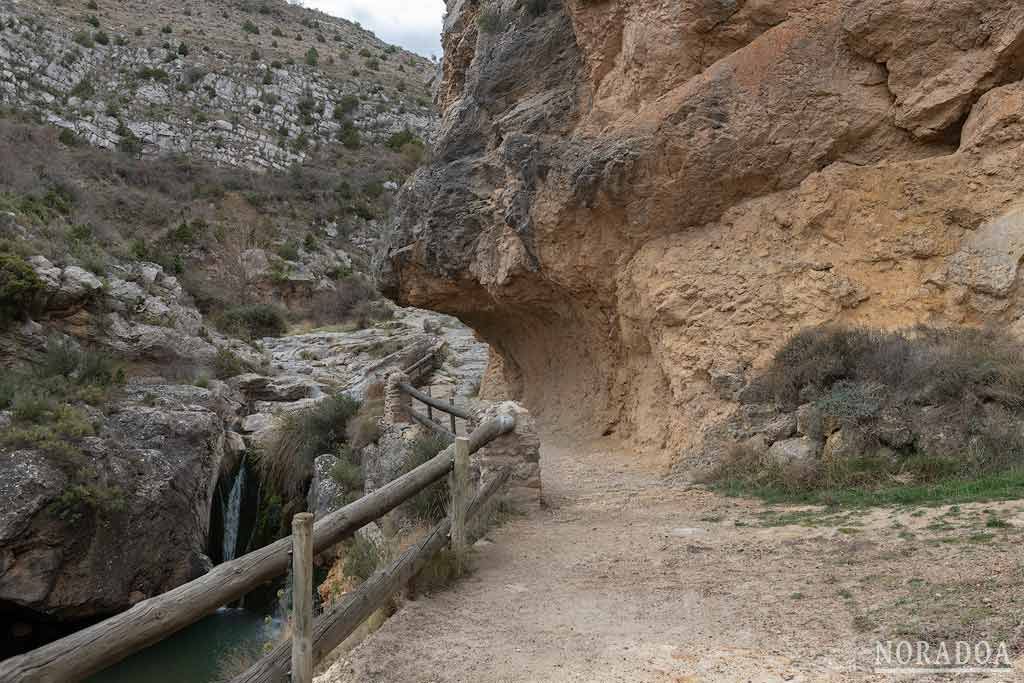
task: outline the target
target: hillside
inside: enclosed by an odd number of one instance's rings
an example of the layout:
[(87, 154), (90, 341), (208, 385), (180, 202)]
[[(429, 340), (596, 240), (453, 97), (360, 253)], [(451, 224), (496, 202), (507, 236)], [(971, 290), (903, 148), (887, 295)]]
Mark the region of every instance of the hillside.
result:
[[(277, 538), (305, 496), (276, 488), (256, 474), (256, 461), (292, 416), (329, 398), (359, 399), (380, 373), (435, 345), (440, 325), (386, 303), (365, 273), (399, 187), (424, 158), (433, 117), (428, 85), (436, 70), (429, 61), (383, 42), (351, 23), (280, 2), (0, 2), (0, 416), (0, 658), (21, 652), (198, 576), (226, 555), (224, 500), (235, 481), (246, 481), (246, 534), (237, 538), (239, 553)], [(312, 462), (290, 466), (301, 489), (312, 477)]]
[(407, 129), (423, 138), (433, 117), (428, 84), (435, 70), (428, 60), (385, 43), (353, 23), (275, 0), (182, 3), (91, 1), (59, 3), (3, 0), (0, 4), (0, 102), (38, 113), (40, 118), (95, 145), (148, 155), (177, 152), (230, 165), (283, 169), (325, 146), (356, 147), (362, 139), (379, 143)]

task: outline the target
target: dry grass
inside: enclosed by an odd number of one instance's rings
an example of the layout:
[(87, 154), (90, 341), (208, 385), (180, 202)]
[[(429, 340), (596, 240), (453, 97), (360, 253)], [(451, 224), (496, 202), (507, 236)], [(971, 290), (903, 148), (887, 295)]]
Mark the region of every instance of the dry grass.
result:
[(359, 403), (345, 396), (334, 396), (323, 400), (311, 408), (291, 413), (287, 416), (275, 440), (266, 451), (258, 456), (258, 462), (263, 480), (271, 484), (275, 490), (290, 498), (302, 496), (311, 478), (313, 462), (317, 456), (327, 453), (333, 453), (346, 443), (346, 425), (359, 408)]

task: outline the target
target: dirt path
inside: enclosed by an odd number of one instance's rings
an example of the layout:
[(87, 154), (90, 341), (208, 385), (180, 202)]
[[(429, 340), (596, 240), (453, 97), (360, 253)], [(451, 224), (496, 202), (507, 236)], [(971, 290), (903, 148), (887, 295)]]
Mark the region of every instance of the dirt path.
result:
[[(546, 509), (512, 521), (480, 543), (474, 573), (450, 589), (407, 603), (378, 631), (316, 681), (323, 683), (356, 681), (379, 683), (515, 682), (876, 681), (892, 679), (872, 672), (875, 639), (905, 634), (936, 641), (983, 637), (1024, 641), (1024, 572), (1020, 542), (1024, 537), (1024, 502), (918, 510), (885, 510), (837, 515), (811, 509), (775, 508), (664, 482), (657, 465), (598, 446), (579, 453), (548, 445), (543, 453)], [(957, 680), (1024, 680), (1024, 661), (1016, 661), (1017, 673)]]

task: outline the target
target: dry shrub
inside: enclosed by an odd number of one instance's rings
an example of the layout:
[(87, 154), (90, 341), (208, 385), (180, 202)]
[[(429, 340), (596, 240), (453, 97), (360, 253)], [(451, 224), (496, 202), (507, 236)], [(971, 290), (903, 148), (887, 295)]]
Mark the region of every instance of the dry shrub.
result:
[(381, 434), (381, 418), (383, 417), (384, 405), (383, 395), (384, 391), (383, 384), (376, 382), (368, 386), (364, 399), (359, 409), (346, 425), (346, 432), (349, 446), (356, 452), (378, 440)]
[[(799, 332), (779, 351), (770, 367), (743, 392), (744, 402), (774, 401), (785, 411), (807, 403), (820, 418), (842, 428), (842, 454), (821, 462), (787, 469), (760, 457), (747, 445), (736, 446), (709, 477), (713, 480), (771, 486), (788, 492), (848, 487), (872, 487), (903, 479), (927, 484), (956, 477), (973, 478), (1024, 466), (1024, 433), (1018, 428), (1024, 415), (1024, 347), (1006, 334), (992, 329), (920, 327), (898, 332), (822, 327)], [(820, 441), (826, 436), (811, 423), (807, 435)]]
[(344, 395), (328, 397), (310, 408), (288, 414), (276, 438), (259, 458), (259, 465), (263, 479), (287, 497), (297, 497), (302, 495), (312, 475), (313, 460), (320, 455), (337, 451), (346, 441), (346, 425), (361, 406), (358, 402)]

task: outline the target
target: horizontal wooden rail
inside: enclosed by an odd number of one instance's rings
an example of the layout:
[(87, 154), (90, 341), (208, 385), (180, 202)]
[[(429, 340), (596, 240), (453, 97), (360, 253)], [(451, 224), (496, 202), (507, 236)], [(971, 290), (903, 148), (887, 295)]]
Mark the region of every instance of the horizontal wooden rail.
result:
[[(289, 536), (234, 560), (220, 564), (204, 576), (155, 597), (142, 601), (127, 611), (25, 654), (0, 662), (0, 680), (4, 683), (69, 683), (82, 680), (169, 636), (287, 571), (292, 540)], [(314, 527), (314, 552), (318, 554), (393, 509), (448, 473), (452, 467), (455, 449), (453, 444), (421, 466), (320, 520)], [(510, 431), (516, 424), (513, 416), (503, 415), (484, 423), (469, 436), (470, 451), (474, 452), (495, 438)]]
[(398, 385), (402, 391), (408, 394), (414, 398), (434, 408), (453, 415), (464, 420), (471, 420), (471, 414), (467, 411), (456, 407), (443, 401), (430, 396), (417, 390), (407, 383), (402, 383)]
[(451, 439), (455, 438), (456, 434), (442, 425), (412, 410), (409, 415), (420, 424)]
[(424, 365), (435, 360), (436, 349), (433, 349), (421, 358), (402, 370), (407, 375), (412, 375)]
[[(346, 595), (338, 606), (321, 616), (313, 626), (313, 661), (319, 663), (373, 613), (385, 605), (392, 595), (423, 569), (426, 564), (447, 544), (451, 528), (451, 520), (447, 518), (432, 529), (423, 540), (409, 548), (386, 568), (375, 573), (356, 590)], [(233, 679), (230, 683), (288, 683), (291, 646), (289, 639), (278, 645), (265, 657), (247, 671)], [(471, 519), (481, 511), (486, 503), (510, 478), (512, 468), (504, 468), (477, 494), (467, 509), (467, 518)]]

